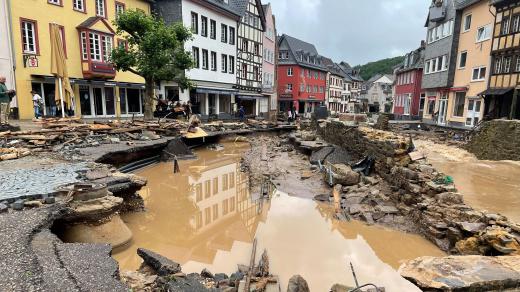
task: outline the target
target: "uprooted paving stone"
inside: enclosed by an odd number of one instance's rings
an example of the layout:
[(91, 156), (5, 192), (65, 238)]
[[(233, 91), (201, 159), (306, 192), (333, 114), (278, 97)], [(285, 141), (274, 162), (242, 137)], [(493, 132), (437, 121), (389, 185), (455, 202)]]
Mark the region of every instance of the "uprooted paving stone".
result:
[(412, 260), (404, 264), (399, 270), (401, 275), (422, 289), (429, 291), (503, 291), (520, 287), (520, 256), (485, 257), (477, 256), (450, 256), (445, 258), (423, 257)]
[(157, 274), (161, 276), (178, 273), (181, 272), (181, 268), (179, 264), (161, 255), (149, 250), (142, 248), (138, 248), (137, 253), (143, 260), (147, 265), (154, 269)]
[(80, 244), (65, 244), (47, 230), (55, 219), (59, 218), (63, 209), (61, 205), (57, 204), (51, 206), (0, 215), (0, 252), (2, 256), (0, 263), (0, 291), (127, 291), (126, 287), (119, 282), (118, 266), (114, 259), (110, 258), (111, 250), (110, 245)]

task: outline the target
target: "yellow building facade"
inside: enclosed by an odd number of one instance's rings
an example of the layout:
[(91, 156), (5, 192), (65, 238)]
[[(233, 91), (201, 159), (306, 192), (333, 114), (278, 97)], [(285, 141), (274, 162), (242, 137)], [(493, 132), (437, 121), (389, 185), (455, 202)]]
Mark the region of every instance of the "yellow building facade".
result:
[(490, 74), (490, 58), (494, 17), (494, 8), (489, 6), (489, 0), (481, 0), (467, 7), (462, 10), (462, 19), (460, 26), (459, 42), (457, 56), (457, 61), (454, 78), (453, 86), (448, 94), (448, 105), (446, 119), (450, 125), (462, 127), (472, 127), (478, 124), (483, 118), (484, 106), (484, 100), (480, 94), (486, 90)]
[(116, 35), (113, 23), (118, 12), (130, 9), (139, 9), (149, 14), (151, 9), (149, 1), (141, 0), (11, 0), (11, 10), (13, 45), (15, 53), (16, 65), (15, 75), (17, 91), (17, 105), (20, 119), (30, 119), (34, 117), (34, 113), (31, 90), (38, 92), (44, 99), (43, 111), (46, 116), (62, 116), (55, 109), (59, 99), (55, 93), (55, 79), (51, 73), (51, 60), (50, 25), (54, 23), (60, 25), (66, 58), (66, 63), (74, 94), (73, 102), (65, 107), (67, 114), (82, 117), (121, 117), (143, 114), (144, 79), (129, 72), (116, 72), (109, 61), (111, 50), (117, 46), (127, 46), (123, 39)]

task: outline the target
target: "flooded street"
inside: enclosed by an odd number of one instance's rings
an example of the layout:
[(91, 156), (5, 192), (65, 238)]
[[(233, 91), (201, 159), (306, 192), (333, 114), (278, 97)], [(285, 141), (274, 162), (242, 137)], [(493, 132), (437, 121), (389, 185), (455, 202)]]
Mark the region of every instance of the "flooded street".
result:
[(428, 141), (414, 141), (419, 150), (425, 153), (429, 162), (437, 169), (445, 174), (453, 177), (456, 186), (458, 190), (464, 197), (464, 201), (474, 208), (487, 210), (491, 212), (499, 213), (507, 217), (514, 222), (520, 222), (520, 163), (511, 161), (485, 161), (479, 160), (465, 151), (442, 145), (434, 144)]
[(126, 214), (121, 217), (133, 233), (133, 239), (130, 245), (115, 251), (114, 256), (119, 262), (122, 270), (136, 270), (142, 261), (135, 252), (138, 247), (148, 248), (181, 264), (184, 272), (199, 272), (204, 268), (217, 272), (233, 273), (237, 268), (237, 264), (248, 264), (254, 238), (258, 239), (258, 255), (266, 248), (270, 258), (271, 273), (279, 276), (284, 290), (291, 275), (300, 274), (308, 281), (311, 291), (327, 291), (335, 283), (354, 285), (348, 264), (352, 262), (361, 283), (372, 282), (386, 287), (388, 291), (420, 291), (395, 272), (401, 262), (425, 255), (442, 256), (443, 252), (422, 237), (373, 226), (368, 226), (360, 222), (342, 222), (332, 219), (333, 209), (328, 205), (318, 204), (312, 200), (288, 196), (277, 191), (269, 201), (259, 200), (249, 193), (248, 177), (240, 171), (240, 156), (250, 147), (245, 143), (240, 144), (224, 143), (224, 151), (197, 150), (198, 159), (180, 162), (181, 173), (173, 174), (172, 163), (159, 164), (142, 170), (136, 174), (148, 178), (148, 185), (140, 191), (145, 201), (147, 212)]

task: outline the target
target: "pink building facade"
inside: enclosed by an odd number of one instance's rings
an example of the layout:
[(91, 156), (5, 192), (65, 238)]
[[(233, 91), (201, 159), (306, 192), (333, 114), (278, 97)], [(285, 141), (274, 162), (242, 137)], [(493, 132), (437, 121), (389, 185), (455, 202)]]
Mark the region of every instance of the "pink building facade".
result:
[(277, 110), (277, 92), (276, 88), (277, 84), (276, 79), (277, 74), (276, 69), (277, 58), (276, 41), (276, 27), (275, 18), (272, 12), (272, 8), (270, 3), (263, 6), (266, 22), (263, 43), (263, 63), (262, 70), (263, 74), (262, 83), (262, 94), (268, 98), (269, 102), (268, 106), (269, 108), (269, 112), (272, 113)]

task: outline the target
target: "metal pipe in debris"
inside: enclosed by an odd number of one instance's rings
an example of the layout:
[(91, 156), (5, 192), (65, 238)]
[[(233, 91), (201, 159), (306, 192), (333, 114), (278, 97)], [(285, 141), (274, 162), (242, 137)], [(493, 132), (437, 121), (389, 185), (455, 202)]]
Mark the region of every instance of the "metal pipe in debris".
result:
[(257, 243), (257, 239), (255, 238), (253, 242), (253, 246), (251, 255), (250, 259), (249, 270), (244, 287), (244, 292), (249, 292), (250, 290), (250, 284), (253, 272), (254, 272), (255, 259), (256, 253)]
[(352, 273), (356, 286), (356, 288), (359, 288), (359, 284), (357, 278), (354, 268), (352, 264), (352, 262), (350, 262), (350, 265)]

